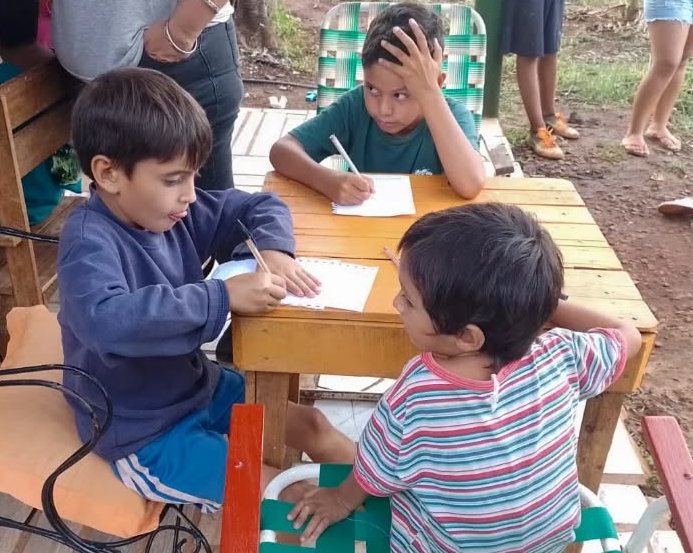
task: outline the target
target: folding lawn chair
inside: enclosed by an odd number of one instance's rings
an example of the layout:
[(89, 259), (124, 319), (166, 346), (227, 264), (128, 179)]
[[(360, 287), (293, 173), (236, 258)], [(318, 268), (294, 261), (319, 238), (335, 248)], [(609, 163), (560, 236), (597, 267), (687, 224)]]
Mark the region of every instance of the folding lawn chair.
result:
[[(262, 462), (263, 405), (238, 405), (233, 408), (232, 426), (223, 517), (221, 553), (352, 553), (358, 542), (365, 542), (366, 553), (385, 553), (389, 551), (390, 510), (388, 498), (368, 498), (362, 511), (355, 511), (350, 517), (328, 529), (317, 541), (315, 549), (276, 543), (276, 532), (298, 533), (285, 518), (292, 505), (276, 500), (282, 489), (295, 482), (317, 478), (319, 486), (336, 487), (348, 473), (351, 467), (342, 465), (299, 465), (278, 475), (261, 495), (260, 474)], [(607, 510), (594, 493), (581, 485), (582, 519), (576, 534), (576, 542), (599, 540), (604, 553), (642, 553), (650, 539), (659, 519), (669, 511), (669, 506), (686, 553), (693, 553), (693, 464), (676, 421), (669, 417), (644, 417), (643, 425), (653, 450), (659, 473), (665, 484), (666, 496), (654, 502), (648, 507), (627, 545), (621, 548), (613, 521)]]

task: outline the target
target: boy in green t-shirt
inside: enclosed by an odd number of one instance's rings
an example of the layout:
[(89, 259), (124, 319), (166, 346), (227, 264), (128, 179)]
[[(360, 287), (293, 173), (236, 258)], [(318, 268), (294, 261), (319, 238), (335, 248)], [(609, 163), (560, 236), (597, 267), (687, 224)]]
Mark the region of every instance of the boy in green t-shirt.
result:
[(356, 205), (367, 199), (372, 191), (372, 181), (368, 177), (332, 170), (318, 164), (324, 159), (337, 153), (329, 138), (334, 133), (360, 172), (373, 173), (446, 174), (453, 189), (461, 196), (468, 199), (475, 197), (482, 188), (485, 177), (482, 159), (476, 149), (478, 141), (472, 116), (461, 101), (444, 97), (441, 89), (445, 76), (441, 70), (443, 54), (443, 26), (441, 18), (424, 5), (406, 2), (391, 5), (375, 18), (369, 28), (362, 51), (364, 83), (343, 95), (327, 109), (293, 130), (274, 144), (269, 158), (278, 171), (309, 186), (340, 205)]

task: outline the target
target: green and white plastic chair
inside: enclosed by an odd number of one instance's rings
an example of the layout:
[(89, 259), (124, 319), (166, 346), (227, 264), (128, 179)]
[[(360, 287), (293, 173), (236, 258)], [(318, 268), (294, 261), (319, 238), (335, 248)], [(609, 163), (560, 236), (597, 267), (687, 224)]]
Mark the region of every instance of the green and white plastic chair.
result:
[[(361, 62), (361, 53), (367, 30), (372, 20), (391, 3), (385, 2), (348, 2), (341, 3), (329, 10), (324, 20), (320, 34), (318, 70), (318, 112), (333, 103), (341, 94), (362, 83), (363, 73)], [(462, 99), (474, 118), (478, 133), (482, 116), (486, 46), (486, 31), (483, 19), (471, 6), (463, 4), (433, 3), (429, 7), (443, 18), (445, 27), (443, 71), (447, 74), (443, 92), (448, 97)]]
[[(353, 553), (357, 551), (368, 553), (385, 553), (389, 552), (390, 509), (389, 500), (384, 498), (369, 498), (361, 510), (355, 512), (345, 520), (327, 529), (318, 539), (315, 548), (276, 543), (276, 532), (300, 533), (302, 529), (294, 530), (286, 517), (292, 506), (277, 499), (282, 490), (293, 483), (305, 480), (317, 480), (321, 487), (336, 487), (348, 474), (351, 468), (347, 465), (300, 465), (281, 473), (272, 480), (263, 493), (261, 487), (264, 416), (264, 407), (260, 405), (234, 405), (232, 417), (223, 518), (221, 553)], [(685, 552), (693, 553), (693, 467), (693, 461), (680, 428), (673, 417), (643, 417), (643, 429), (666, 494), (648, 505), (626, 545), (621, 547), (613, 520), (597, 496), (585, 487), (580, 486), (580, 499), (582, 507), (581, 523), (576, 532), (576, 542), (599, 541), (602, 553), (643, 553), (659, 522), (670, 512)]]
[[(264, 492), (260, 510), (261, 527), (259, 553), (304, 553), (310, 550), (301, 547), (276, 543), (276, 532), (296, 533), (286, 516), (293, 505), (278, 500), (279, 493), (288, 486), (296, 482), (307, 480), (318, 480), (320, 487), (336, 487), (349, 473), (351, 466), (347, 465), (312, 464), (297, 466), (278, 475), (268, 486)], [(390, 511), (389, 499), (372, 497), (367, 500), (362, 511), (355, 511), (352, 516), (330, 527), (318, 538), (314, 553), (355, 553), (357, 541), (365, 543), (365, 553), (385, 553), (389, 551)], [(610, 514), (595, 494), (581, 485), (580, 492), (583, 509), (580, 527), (576, 531), (576, 541), (581, 542), (600, 539), (603, 553), (621, 553), (617, 532)]]

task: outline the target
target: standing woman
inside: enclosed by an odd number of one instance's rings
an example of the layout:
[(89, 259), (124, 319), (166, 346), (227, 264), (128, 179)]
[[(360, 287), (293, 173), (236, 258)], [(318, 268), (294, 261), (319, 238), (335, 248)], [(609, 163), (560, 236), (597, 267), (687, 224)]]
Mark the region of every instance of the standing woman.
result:
[(230, 140), (243, 95), (243, 86), (238, 67), (239, 57), (231, 6), (227, 0), (53, 0), (53, 44), (59, 60), (67, 70), (81, 80), (89, 81), (102, 73), (123, 66), (139, 66), (158, 70), (170, 76), (189, 92), (204, 109), (213, 128), (213, 149), (195, 184), (207, 190), (232, 188), (233, 180)]
[(651, 46), (651, 56), (649, 70), (638, 87), (633, 104), (633, 112), (626, 135), (621, 142), (628, 154), (644, 157), (650, 154), (645, 138), (655, 141), (668, 150), (678, 152), (681, 148), (681, 141), (670, 132), (667, 126), (684, 79), (687, 62), (693, 52), (693, 33), (690, 28), (693, 21), (693, 0), (644, 0), (644, 17), (647, 23)]

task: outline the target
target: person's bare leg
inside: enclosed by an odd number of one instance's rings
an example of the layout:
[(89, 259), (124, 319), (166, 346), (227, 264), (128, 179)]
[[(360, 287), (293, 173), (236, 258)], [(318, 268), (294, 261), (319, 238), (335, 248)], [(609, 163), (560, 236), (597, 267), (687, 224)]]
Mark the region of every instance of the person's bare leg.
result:
[(676, 151), (681, 148), (681, 141), (669, 131), (668, 126), (671, 114), (680, 92), (685, 75), (687, 63), (689, 59), (693, 54), (693, 26), (688, 25), (688, 34), (681, 59), (679, 65), (656, 106), (653, 118), (645, 132), (645, 136), (657, 138), (668, 149)]
[(304, 452), (315, 462), (353, 463), (356, 450), (356, 444), (341, 432), (336, 429), (319, 410), (313, 407), (302, 406), (290, 402), (287, 407), (286, 430), (286, 444), (291, 447)]
[(516, 58), (516, 77), (520, 93), (532, 132), (544, 127), (539, 79), (539, 58), (533, 57), (518, 56)]
[(547, 116), (553, 116), (556, 112), (555, 99), (557, 75), (557, 54), (548, 54), (539, 59), (538, 68), (539, 83), (541, 107), (543, 118)]
[(651, 47), (651, 59), (648, 71), (637, 89), (633, 103), (632, 114), (628, 129), (622, 143), (628, 152), (637, 155), (647, 155), (648, 150), (644, 137), (645, 128), (658, 103), (680, 64), (688, 34), (688, 26), (680, 22), (670, 21), (655, 21), (648, 24)]

